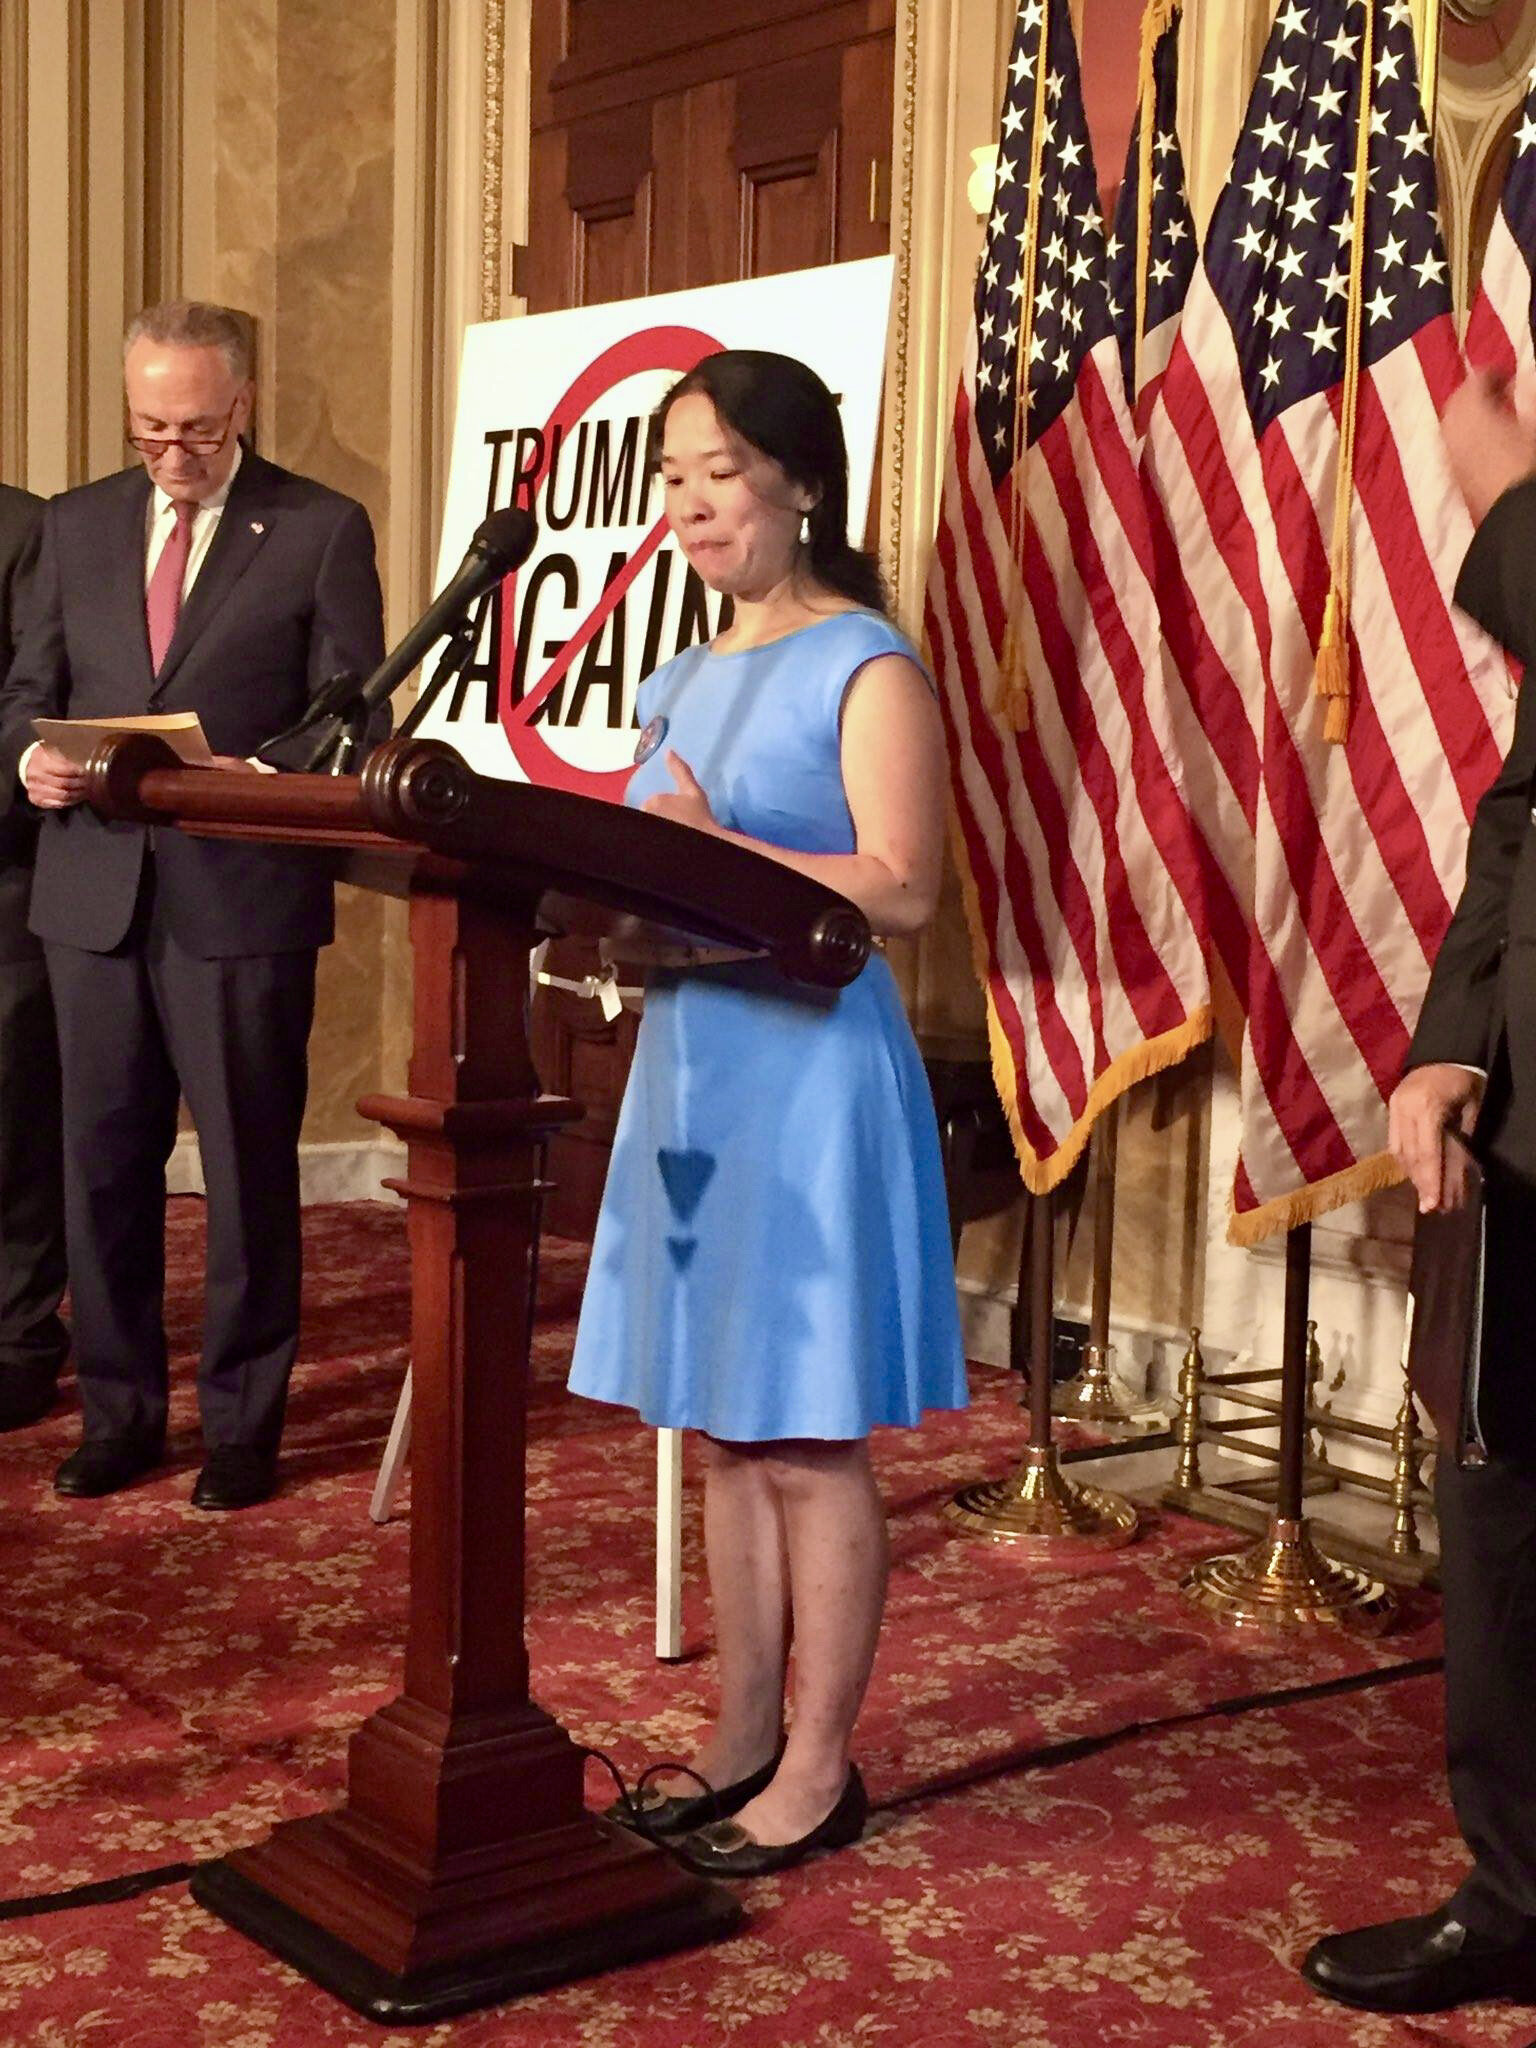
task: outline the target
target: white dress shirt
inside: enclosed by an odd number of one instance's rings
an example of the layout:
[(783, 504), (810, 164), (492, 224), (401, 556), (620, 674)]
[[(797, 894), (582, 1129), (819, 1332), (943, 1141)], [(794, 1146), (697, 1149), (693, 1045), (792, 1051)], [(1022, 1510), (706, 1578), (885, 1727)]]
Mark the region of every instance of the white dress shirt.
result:
[[(191, 542), (182, 588), (183, 601), (192, 588), (216, 533), (243, 456), (243, 449), (237, 440), (234, 460), (229, 475), (219, 490), (200, 502), (193, 520)], [(144, 575), (146, 591), (165, 545), (174, 527), (174, 502), (158, 484), (153, 490), (146, 514), (146, 554)]]
[[(235, 478), (243, 458), (243, 447), (237, 440), (231, 471), (220, 488), (199, 503), (192, 525), (191, 543), (182, 586), (183, 602), (193, 586), (219, 526)], [(175, 525), (174, 502), (158, 484), (153, 487), (146, 513), (146, 540), (144, 578), (146, 592), (162, 552)], [(40, 742), (34, 741), (23, 750), (18, 763), (18, 775), (24, 786), (28, 761)]]

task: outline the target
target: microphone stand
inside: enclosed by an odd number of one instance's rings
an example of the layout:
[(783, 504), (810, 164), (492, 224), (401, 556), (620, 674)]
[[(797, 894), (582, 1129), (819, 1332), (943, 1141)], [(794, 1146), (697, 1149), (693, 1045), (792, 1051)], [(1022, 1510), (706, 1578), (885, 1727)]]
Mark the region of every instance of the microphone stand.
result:
[(473, 614), (465, 614), (447, 641), (431, 678), (419, 694), (398, 728), (398, 738), (405, 739), (413, 735), (448, 684), (463, 668), (473, 653), (477, 637), (477, 627)]
[[(288, 772), (350, 773), (360, 765), (374, 708), (355, 674), (343, 673), (332, 677), (319, 691), (297, 723), (262, 746), (257, 758)], [(411, 736), (448, 683), (470, 657), (477, 637), (472, 617), (464, 616), (448, 640), (431, 679), (399, 727), (398, 737)]]
[(257, 749), (256, 759), (287, 772), (345, 772), (366, 735), (371, 712), (358, 677), (347, 671), (332, 676), (320, 689), (296, 723)]

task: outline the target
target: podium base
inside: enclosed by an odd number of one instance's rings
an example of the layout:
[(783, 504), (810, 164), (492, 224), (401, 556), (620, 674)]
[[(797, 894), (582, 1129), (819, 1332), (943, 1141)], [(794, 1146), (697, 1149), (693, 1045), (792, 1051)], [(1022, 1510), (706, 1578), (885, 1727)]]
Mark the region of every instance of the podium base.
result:
[(567, 1982), (726, 1937), (738, 1929), (745, 1915), (737, 1896), (726, 1887), (676, 1871), (677, 1883), (667, 1885), (665, 1896), (564, 1929), (550, 1928), (466, 1956), (400, 1972), (391, 1971), (255, 1882), (226, 1858), (198, 1868), (189, 1885), (195, 1901), (365, 2017), (382, 2024), (421, 2025), (494, 2005)]

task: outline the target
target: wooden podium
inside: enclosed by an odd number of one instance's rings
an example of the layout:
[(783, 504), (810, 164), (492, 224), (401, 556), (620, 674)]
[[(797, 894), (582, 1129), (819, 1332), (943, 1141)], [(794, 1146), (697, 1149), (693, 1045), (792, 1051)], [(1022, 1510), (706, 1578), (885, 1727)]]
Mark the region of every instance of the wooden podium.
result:
[(768, 955), (797, 980), (841, 987), (861, 970), (871, 939), (853, 905), (777, 863), (672, 822), (564, 792), (478, 778), (442, 743), (395, 739), (370, 756), (361, 776), (238, 776), (179, 767), (162, 743), (139, 735), (105, 742), (88, 768), (89, 801), (103, 813), (212, 836), (329, 850), (341, 877), (409, 898), (414, 965), (414, 1038), (405, 1097), (367, 1096), (358, 1108), (404, 1138), (410, 1251), (415, 1412), (408, 1635), (403, 1693), (367, 1719), (351, 1740), (347, 1797), (337, 1810), (279, 1825), (266, 1840), (197, 1871), (194, 1898), (373, 2020), (425, 2022), (729, 1933), (742, 1917), (733, 1893), (687, 1873), (664, 1852), (584, 1808), (582, 1751), (529, 1695), (524, 1621), (526, 1391), (541, 1138), (578, 1113), (572, 1102), (540, 1094), (527, 1049), (528, 950), (548, 928), (599, 930), (614, 916), (643, 919), (701, 943)]

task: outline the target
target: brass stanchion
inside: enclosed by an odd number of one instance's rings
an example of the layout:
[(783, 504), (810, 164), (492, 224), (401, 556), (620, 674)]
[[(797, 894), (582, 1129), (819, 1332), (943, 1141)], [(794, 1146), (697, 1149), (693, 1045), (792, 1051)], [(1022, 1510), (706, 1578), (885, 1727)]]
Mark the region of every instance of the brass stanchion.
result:
[(1165, 1428), (1164, 1415), (1138, 1400), (1129, 1386), (1113, 1372), (1109, 1325), (1112, 1278), (1119, 1105), (1114, 1102), (1100, 1114), (1092, 1137), (1093, 1197), (1093, 1262), (1089, 1336), (1084, 1348), (1082, 1371), (1052, 1393), (1052, 1413), (1082, 1422), (1121, 1438)]
[(1054, 1281), (1054, 1207), (1049, 1194), (1028, 1198), (1020, 1263), (1020, 1302), (1014, 1316), (1012, 1334), (1015, 1363), (1020, 1365), (1028, 1331), (1029, 1434), (1020, 1468), (1004, 1481), (974, 1483), (962, 1489), (944, 1509), (945, 1518), (968, 1533), (1031, 1550), (1057, 1561), (1070, 1558), (1075, 1550), (1094, 1552), (1123, 1545), (1135, 1537), (1140, 1523), (1136, 1507), (1124, 1497), (1095, 1487), (1070, 1482), (1062, 1475), (1051, 1433), (1051, 1361)]
[(1199, 1455), (1201, 1424), (1201, 1405), (1204, 1362), (1200, 1346), (1200, 1327), (1191, 1326), (1190, 1342), (1182, 1361), (1178, 1384), (1179, 1405), (1174, 1434), (1179, 1452), (1173, 1487), (1180, 1492), (1198, 1491), (1202, 1485)]
[(1307, 1311), (1309, 1287), (1310, 1225), (1294, 1228), (1287, 1237), (1278, 1488), (1274, 1515), (1266, 1534), (1248, 1550), (1203, 1560), (1182, 1582), (1182, 1590), (1193, 1603), (1232, 1625), (1286, 1629), (1329, 1625), (1376, 1633), (1394, 1619), (1398, 1605), (1384, 1582), (1325, 1557), (1312, 1542), (1303, 1518), (1302, 1499), (1309, 1379)]
[(1417, 1557), (1423, 1550), (1417, 1524), (1416, 1495), (1419, 1484), (1419, 1469), (1425, 1453), (1425, 1442), (1419, 1426), (1415, 1398), (1411, 1388), (1405, 1385), (1404, 1398), (1392, 1436), (1393, 1470), (1390, 1496), (1393, 1509), (1393, 1522), (1388, 1547), (1393, 1557)]
[[(1309, 1418), (1323, 1412), (1322, 1394), (1325, 1366), (1315, 1320), (1307, 1320), (1307, 1388), (1306, 1407)], [(1329, 1462), (1327, 1445), (1320, 1427), (1312, 1426), (1307, 1437), (1307, 1456), (1324, 1466)]]

